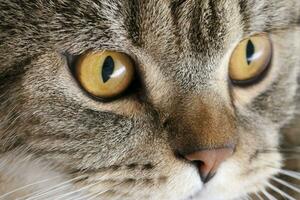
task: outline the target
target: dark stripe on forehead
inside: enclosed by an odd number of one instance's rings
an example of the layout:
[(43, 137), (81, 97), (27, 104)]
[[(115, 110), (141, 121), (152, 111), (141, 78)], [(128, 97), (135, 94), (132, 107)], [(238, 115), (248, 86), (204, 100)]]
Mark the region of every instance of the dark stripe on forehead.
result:
[(222, 47), (222, 39), (224, 35), (226, 28), (225, 20), (222, 19), (224, 16), (222, 5), (219, 1), (211, 0), (194, 0), (193, 10), (191, 12), (191, 18), (190, 25), (189, 38), (190, 44), (192, 51), (203, 54), (207, 54), (209, 49), (218, 49)]
[(125, 23), (125, 28), (128, 34), (129, 39), (132, 41), (133, 45), (138, 46), (142, 46), (141, 33), (140, 28), (141, 30), (141, 15), (140, 10), (141, 12), (140, 0), (128, 0), (124, 2), (125, 14), (124, 25)]
[(172, 20), (174, 28), (174, 33), (176, 40), (176, 45), (177, 45), (180, 52), (182, 52), (182, 43), (180, 33), (180, 27), (179, 20), (182, 14), (181, 12), (182, 10), (182, 6), (185, 1), (186, 3), (186, 0), (171, 0), (170, 4)]
[(249, 12), (248, 6), (248, 2), (250, 1), (247, 0), (241, 0), (239, 1), (240, 13), (242, 17), (242, 21), (244, 32), (248, 32), (246, 31), (249, 30), (250, 26), (249, 19), (250, 21), (251, 16)]

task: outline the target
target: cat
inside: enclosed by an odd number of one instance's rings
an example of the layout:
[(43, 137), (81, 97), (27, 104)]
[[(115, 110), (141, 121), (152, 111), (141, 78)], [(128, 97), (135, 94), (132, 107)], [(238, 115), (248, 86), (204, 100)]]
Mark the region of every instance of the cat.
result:
[(272, 199), (273, 182), (281, 174), (299, 179), (299, 173), (283, 170), (285, 155), (281, 153), (282, 129), (292, 120), (297, 110), (297, 94), (300, 65), (300, 0), (294, 0), (68, 0), (0, 0), (0, 199), (99, 199), (112, 200), (116, 199), (187, 200), (222, 200), (260, 198)]

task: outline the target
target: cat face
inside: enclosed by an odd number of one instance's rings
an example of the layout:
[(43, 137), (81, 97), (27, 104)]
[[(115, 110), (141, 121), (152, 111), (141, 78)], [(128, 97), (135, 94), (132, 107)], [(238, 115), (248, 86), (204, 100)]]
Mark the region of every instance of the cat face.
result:
[[(58, 171), (70, 179), (80, 177), (74, 185), (89, 193), (98, 195), (99, 199), (199, 199), (229, 199), (240, 198), (250, 193), (263, 190), (267, 185), (269, 178), (278, 173), (282, 165), (282, 158), (278, 151), (280, 134), (279, 130), (293, 115), (295, 108), (295, 98), (300, 59), (298, 54), (300, 50), (299, 5), (298, 0), (280, 1), (230, 0), (210, 1), (206, 0), (166, 1), (104, 1), (87, 0), (80, 1), (54, 0), (50, 1), (9, 1), (0, 3), (1, 15), (0, 59), (1, 121), (1, 152), (21, 150), (54, 166), (50, 170)], [(104, 52), (118, 52), (131, 60), (134, 73), (132, 82), (126, 91), (112, 99), (104, 100), (90, 95), (74, 73), (80, 60), (90, 52)], [(259, 79), (243, 84), (235, 83), (230, 76), (231, 57), (244, 39), (263, 34), (270, 43), (270, 58), (267, 68)], [(218, 164), (213, 171), (214, 176), (206, 182), (201, 179), (201, 167), (213, 161)], [(222, 149), (231, 150), (224, 160)], [(208, 158), (203, 158), (203, 152), (208, 152)]]

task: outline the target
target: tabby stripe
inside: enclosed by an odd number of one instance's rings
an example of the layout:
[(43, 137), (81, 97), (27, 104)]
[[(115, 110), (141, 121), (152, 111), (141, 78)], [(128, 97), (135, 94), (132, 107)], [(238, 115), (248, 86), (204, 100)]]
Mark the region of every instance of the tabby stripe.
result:
[(241, 0), (239, 1), (240, 13), (242, 17), (243, 26), (244, 32), (247, 32), (249, 30), (250, 26), (249, 19), (251, 18), (248, 8), (248, 1), (246, 0)]
[(124, 22), (125, 26), (125, 30), (127, 31), (129, 39), (132, 41), (133, 45), (140, 47), (142, 46), (142, 41), (140, 27), (141, 29), (141, 1), (139, 0), (128, 0), (127, 2), (126, 0), (124, 7), (128, 9), (127, 12), (127, 14)]
[(172, 0), (170, 1), (170, 5), (171, 13), (173, 26), (176, 28), (173, 28), (173, 34), (175, 35), (176, 41), (176, 43), (175, 41), (180, 53), (182, 50), (182, 43), (180, 33), (180, 29), (179, 20), (181, 16), (180, 16), (182, 11), (181, 8), (182, 4), (186, 2), (186, 0)]
[[(189, 33), (189, 40), (192, 51), (203, 54), (208, 54), (208, 50), (213, 48), (217, 49), (222, 47), (222, 41), (217, 41), (222, 39), (219, 33), (226, 31), (226, 23), (222, 22), (223, 13), (217, 8), (221, 6), (217, 4), (220, 2), (216, 2), (212, 0), (202, 1), (204, 0), (195, 0), (194, 3), (191, 14), (191, 25)], [(213, 43), (215, 45), (212, 48)]]

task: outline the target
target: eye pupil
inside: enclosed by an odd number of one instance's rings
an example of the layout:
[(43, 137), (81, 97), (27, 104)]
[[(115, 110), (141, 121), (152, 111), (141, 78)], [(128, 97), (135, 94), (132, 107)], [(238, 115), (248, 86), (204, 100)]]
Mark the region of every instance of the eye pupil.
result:
[(249, 39), (247, 44), (246, 53), (247, 64), (250, 65), (253, 59), (253, 56), (255, 52), (255, 48), (253, 42), (252, 43), (251, 39)]
[(102, 79), (105, 84), (109, 79), (110, 79), (112, 74), (113, 74), (115, 66), (114, 62), (111, 56), (107, 56), (109, 57), (106, 57), (102, 67)]

